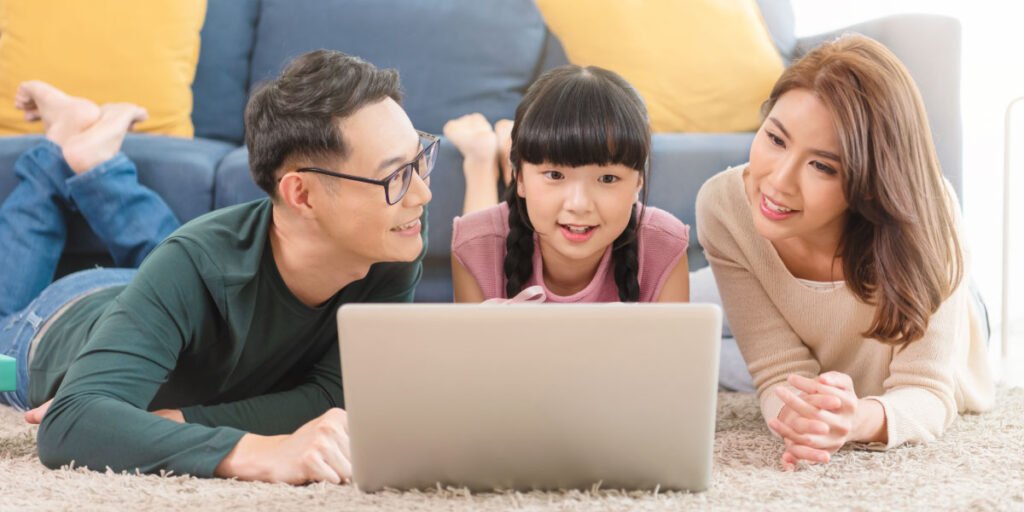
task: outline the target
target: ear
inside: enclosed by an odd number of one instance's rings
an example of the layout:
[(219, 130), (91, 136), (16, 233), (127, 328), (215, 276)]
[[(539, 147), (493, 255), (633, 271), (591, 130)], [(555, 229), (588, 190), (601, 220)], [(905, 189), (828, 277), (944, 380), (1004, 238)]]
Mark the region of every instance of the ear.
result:
[(516, 182), (516, 187), (517, 195), (521, 198), (525, 198), (525, 189), (521, 172), (513, 171), (513, 176)]
[(313, 206), (310, 200), (310, 181), (307, 176), (294, 172), (288, 172), (282, 177), (277, 186), (277, 192), (280, 200), (291, 210), (297, 213), (301, 216), (309, 218), (314, 216), (313, 211)]
[(637, 187), (635, 193), (635, 202), (638, 202), (640, 199), (640, 195), (645, 183), (644, 174), (642, 173), (638, 173), (638, 182)]

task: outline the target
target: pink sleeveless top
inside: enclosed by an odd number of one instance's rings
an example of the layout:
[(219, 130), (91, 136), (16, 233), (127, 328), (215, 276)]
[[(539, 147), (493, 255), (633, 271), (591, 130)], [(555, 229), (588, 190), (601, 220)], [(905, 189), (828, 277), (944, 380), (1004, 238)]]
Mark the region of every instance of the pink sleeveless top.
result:
[[(452, 253), (476, 280), (486, 299), (507, 298), (505, 291), (506, 283), (503, 268), (506, 251), (506, 239), (509, 232), (507, 203), (503, 202), (498, 205), (455, 218), (453, 222)], [(638, 229), (638, 278), (640, 290), (640, 302), (652, 302), (656, 300), (664, 283), (687, 249), (690, 228), (672, 215), (656, 207), (645, 207)], [(569, 296), (558, 296), (544, 286), (542, 260), (539, 244), (534, 234), (533, 275), (524, 287), (539, 285), (544, 288), (547, 302), (619, 302), (618, 288), (615, 282), (611, 246), (607, 249), (591, 282), (581, 291)]]

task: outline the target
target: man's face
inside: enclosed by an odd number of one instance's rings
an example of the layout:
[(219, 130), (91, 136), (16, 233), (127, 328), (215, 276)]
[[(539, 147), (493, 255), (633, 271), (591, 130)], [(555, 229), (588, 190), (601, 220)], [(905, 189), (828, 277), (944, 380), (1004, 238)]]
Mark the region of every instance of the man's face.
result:
[[(384, 188), (379, 185), (332, 177), (317, 177), (323, 180), (334, 180), (329, 187), (311, 187), (311, 199), (322, 205), (318, 219), (324, 231), (346, 252), (364, 258), (371, 263), (387, 261), (413, 261), (423, 249), (420, 220), (431, 197), (427, 182), (414, 175), (406, 193), (400, 201), (392, 205), (387, 204)], [(339, 126), (347, 148), (347, 157), (332, 171), (378, 180), (384, 179), (406, 164), (414, 160), (422, 149), (419, 136), (404, 110), (393, 99), (387, 98), (376, 103), (365, 106), (341, 121)]]

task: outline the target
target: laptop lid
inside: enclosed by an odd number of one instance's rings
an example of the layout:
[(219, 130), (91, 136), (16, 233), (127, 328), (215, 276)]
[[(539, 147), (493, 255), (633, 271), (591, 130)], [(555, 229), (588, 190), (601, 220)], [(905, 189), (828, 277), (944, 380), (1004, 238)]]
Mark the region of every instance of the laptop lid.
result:
[(438, 485), (467, 487), (473, 490), (516, 489), (590, 489), (594, 484), (621, 489), (703, 490), (710, 484), (716, 408), (721, 312), (717, 306), (700, 304), (610, 304), (555, 305), (354, 304), (341, 307), (338, 316), (343, 383), (348, 417), (354, 480), (361, 490), (426, 488)]

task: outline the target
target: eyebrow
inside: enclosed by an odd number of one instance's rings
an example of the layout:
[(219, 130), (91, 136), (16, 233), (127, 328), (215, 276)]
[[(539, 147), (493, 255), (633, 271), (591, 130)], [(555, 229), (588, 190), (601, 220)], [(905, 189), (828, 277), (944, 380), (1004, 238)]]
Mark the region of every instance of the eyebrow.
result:
[(381, 162), (381, 164), (377, 167), (376, 174), (379, 174), (385, 171), (392, 170), (391, 167), (395, 166), (401, 163), (405, 163), (405, 156), (397, 156), (388, 159)]
[[(811, 153), (833, 160), (837, 162), (841, 162), (842, 161), (839, 156), (833, 153), (824, 150), (812, 149)], [(787, 138), (792, 139), (792, 137), (785, 128), (780, 121), (773, 117), (767, 118), (774, 123), (777, 127)]]
[[(392, 167), (401, 164), (409, 163), (405, 156), (395, 156), (381, 162), (376, 169), (375, 174), (380, 174), (386, 171), (393, 170)], [(416, 154), (423, 150), (422, 143), (417, 139)], [(415, 158), (414, 154), (413, 158)]]

